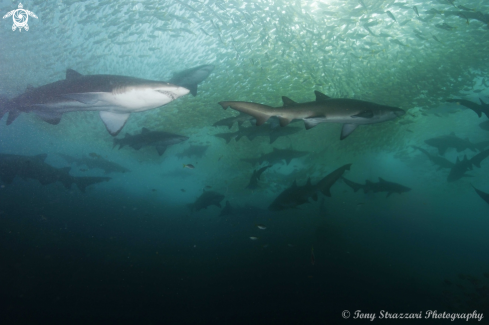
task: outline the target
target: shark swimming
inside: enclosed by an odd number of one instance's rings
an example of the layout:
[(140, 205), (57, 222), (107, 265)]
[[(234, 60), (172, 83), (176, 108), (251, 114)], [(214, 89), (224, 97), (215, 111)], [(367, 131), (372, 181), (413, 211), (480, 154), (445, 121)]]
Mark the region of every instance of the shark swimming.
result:
[(57, 182), (61, 182), (69, 190), (74, 182), (83, 193), (87, 186), (105, 181), (109, 181), (111, 177), (74, 177), (69, 174), (70, 167), (62, 168), (56, 168), (46, 163), (45, 160), (48, 154), (42, 154), (34, 156), (25, 156), (9, 154), (0, 154), (0, 179), (4, 182), (8, 184), (12, 183), (16, 176), (25, 179), (34, 179), (39, 181), (42, 185), (46, 185)]
[(485, 202), (489, 204), (489, 194), (480, 190), (476, 188), (472, 185), (472, 186), (476, 192)]
[(378, 123), (388, 121), (404, 115), (405, 111), (399, 108), (377, 104), (370, 102), (352, 99), (334, 98), (330, 98), (321, 93), (316, 92), (316, 101), (303, 103), (296, 103), (287, 98), (287, 105), (284, 99), (284, 107), (273, 107), (257, 103), (237, 101), (223, 101), (218, 103), (225, 109), (229, 107), (235, 110), (241, 112), (251, 115), (256, 119), (256, 125), (259, 126), (266, 122), (272, 116), (278, 117), (281, 127), (287, 126), (292, 120), (303, 120), (306, 129), (310, 129), (320, 123), (339, 123), (343, 124), (340, 140), (344, 139), (354, 131), (358, 125), (362, 125)]
[(405, 186), (394, 182), (386, 181), (379, 177), (379, 182), (375, 183), (368, 180), (367, 179), (365, 184), (360, 184), (349, 180), (344, 177), (342, 177), (346, 184), (350, 187), (356, 192), (360, 189), (363, 189), (364, 193), (368, 193), (371, 192), (375, 193), (380, 192), (387, 192), (386, 198), (387, 196), (388, 198), (391, 194), (396, 193), (400, 194), (406, 192), (411, 191), (411, 188)]
[(291, 149), (280, 149), (274, 147), (272, 151), (268, 153), (264, 154), (257, 158), (244, 158), (240, 160), (250, 163), (251, 165), (260, 164), (264, 162), (268, 162), (270, 164), (281, 164), (285, 162), (286, 165), (289, 165), (292, 160), (295, 159), (300, 158), (309, 154), (309, 152), (305, 151), (299, 151)]
[(190, 69), (175, 75), (173, 79), (178, 85), (166, 82), (149, 80), (125, 76), (113, 75), (83, 75), (71, 69), (66, 70), (66, 79), (61, 80), (35, 88), (30, 87), (22, 94), (6, 102), (0, 103), (0, 118), (8, 111), (7, 125), (11, 124), (22, 112), (26, 113), (32, 112), (45, 121), (55, 125), (59, 123), (64, 113), (76, 111), (99, 111), (100, 116), (108, 131), (111, 135), (116, 136), (125, 125), (131, 113), (146, 111), (165, 105), (176, 99), (185, 95), (192, 91), (196, 94), (197, 84), (207, 77), (212, 69), (207, 66)]
[(183, 87), (189, 90), (192, 95), (195, 96), (197, 95), (197, 85), (207, 78), (211, 73), (215, 67), (214, 65), (203, 65), (188, 69), (178, 72), (174, 73), (172, 77), (169, 82), (171, 84)]
[(346, 170), (350, 170), (351, 164), (346, 164), (327, 175), (316, 184), (312, 185), (310, 178), (308, 180), (306, 184), (302, 186), (298, 186), (295, 180), (292, 186), (286, 189), (281, 193), (278, 196), (271, 204), (268, 209), (272, 211), (278, 211), (286, 209), (296, 208), (298, 206), (308, 202), (310, 198), (317, 201), (318, 197), (318, 192), (322, 192), (326, 196), (330, 197), (331, 195), (330, 189), (343, 174)]
[(482, 151), (485, 147), (489, 146), (489, 141), (483, 141), (478, 143), (474, 143), (470, 142), (468, 138), (464, 139), (457, 137), (454, 132), (453, 132), (448, 135), (440, 136), (433, 138), (428, 139), (424, 141), (427, 145), (435, 147), (438, 149), (440, 155), (444, 154), (448, 148), (455, 148), (459, 152), (464, 150), (469, 149), (473, 151)]
[(168, 146), (174, 145), (187, 140), (188, 137), (170, 133), (162, 131), (151, 131), (146, 128), (142, 128), (141, 133), (133, 135), (126, 133), (125, 137), (120, 139), (116, 138), (113, 139), (113, 147), (119, 146), (119, 149), (127, 145), (131, 147), (136, 150), (139, 150), (144, 147), (150, 146), (154, 146), (160, 156), (164, 153)]
[(259, 188), (259, 181), (262, 173), (269, 168), (273, 166), (269, 165), (267, 166), (265, 166), (257, 170), (254, 170), (250, 178), (249, 184), (246, 187), (246, 189), (249, 189), (254, 190), (258, 188)]
[(466, 154), (463, 160), (459, 160), (458, 157), (447, 178), (447, 182), (452, 182), (457, 180), (463, 177), (471, 177), (465, 174), (467, 171), (472, 170), (473, 165), (481, 169), (481, 162), (489, 156), (489, 149), (481, 152), (469, 159), (468, 160)]
[(455, 164), (445, 158), (441, 156), (437, 156), (429, 153), (429, 152), (422, 148), (415, 146), (411, 146), (416, 149), (417, 149), (426, 155), (434, 164), (438, 166), (438, 170), (445, 168), (449, 169), (452, 168)]
[(205, 209), (209, 206), (214, 205), (220, 208), (221, 208), (221, 204), (220, 203), (224, 198), (225, 196), (221, 194), (214, 191), (203, 191), (203, 192), (190, 207), (192, 212), (195, 210), (200, 211), (201, 209)]

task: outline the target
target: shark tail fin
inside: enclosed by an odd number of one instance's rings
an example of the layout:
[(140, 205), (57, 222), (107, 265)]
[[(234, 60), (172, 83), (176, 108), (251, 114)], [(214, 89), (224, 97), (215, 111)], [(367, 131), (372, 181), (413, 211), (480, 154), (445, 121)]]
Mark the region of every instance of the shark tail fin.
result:
[(108, 181), (112, 178), (108, 177), (73, 177), (74, 181), (74, 183), (79, 187), (80, 191), (84, 193), (87, 187), (93, 184), (99, 183), (104, 181)]
[(265, 105), (248, 102), (230, 101), (223, 101), (218, 103), (226, 110), (228, 106), (235, 110), (250, 115), (256, 119), (256, 126), (259, 126), (265, 123), (270, 117), (275, 115), (274, 109), (272, 107)]
[(359, 190), (365, 187), (364, 186), (364, 185), (357, 183), (354, 182), (349, 180), (344, 177), (342, 177), (343, 181), (350, 187), (352, 188), (355, 193)]

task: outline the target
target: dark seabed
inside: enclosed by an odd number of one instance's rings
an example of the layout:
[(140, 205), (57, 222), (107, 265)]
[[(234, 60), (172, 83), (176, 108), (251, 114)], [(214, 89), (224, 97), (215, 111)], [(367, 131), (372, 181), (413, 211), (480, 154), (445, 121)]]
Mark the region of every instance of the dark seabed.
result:
[(441, 0), (400, 2), (392, 0), (231, 0), (119, 1), (99, 0), (50, 2), (33, 0), (23, 4), (0, 0), (0, 105), (0, 324), (355, 324), (359, 323), (414, 324), (489, 323), (489, 132), (484, 126), (489, 116), (489, 3), (485, 0)]

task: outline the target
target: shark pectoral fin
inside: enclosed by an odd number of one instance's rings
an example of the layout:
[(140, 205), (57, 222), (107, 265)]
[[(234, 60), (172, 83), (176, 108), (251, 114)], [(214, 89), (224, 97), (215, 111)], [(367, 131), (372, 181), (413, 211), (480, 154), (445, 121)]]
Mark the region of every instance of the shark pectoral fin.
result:
[(350, 116), (353, 118), (373, 118), (374, 115), (372, 111), (370, 110), (366, 110), (354, 115)]
[(308, 130), (314, 127), (320, 123), (320, 120), (319, 120), (315, 118), (306, 118), (304, 119), (303, 119), (306, 130)]
[(39, 110), (34, 112), (36, 113), (35, 114), (41, 119), (46, 122), (50, 124), (55, 125), (59, 124), (62, 117), (62, 113), (54, 111), (51, 111)]
[(90, 93), (78, 93), (60, 94), (59, 97), (76, 101), (80, 102), (87, 105), (93, 105), (100, 101), (103, 101), (103, 96), (107, 93), (101, 92), (92, 92)]
[(386, 196), (387, 199), (392, 193), (395, 193), (393, 192), (388, 192)]
[(167, 148), (167, 146), (157, 146), (156, 149), (158, 153), (160, 156), (163, 155), (164, 151), (165, 152)]
[(342, 130), (341, 133), (340, 140), (342, 140), (349, 136), (357, 127), (359, 125), (355, 124), (343, 124)]
[(11, 110), (10, 109), (7, 120), (6, 125), (10, 125), (20, 114), (21, 112), (19, 110), (15, 109)]
[(116, 136), (121, 130), (124, 126), (128, 119), (130, 115), (130, 113), (118, 113), (106, 111), (100, 111), (100, 116), (108, 131), (112, 136)]

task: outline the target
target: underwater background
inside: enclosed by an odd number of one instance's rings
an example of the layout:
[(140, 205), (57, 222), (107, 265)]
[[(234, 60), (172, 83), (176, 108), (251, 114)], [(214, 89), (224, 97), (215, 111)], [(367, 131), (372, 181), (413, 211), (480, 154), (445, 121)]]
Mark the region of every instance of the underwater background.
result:
[[(334, 324), (371, 322), (354, 318), (354, 312), (375, 313), (377, 322), (450, 323), (451, 319), (379, 320), (380, 312), (425, 314), (429, 310), (463, 315), (476, 311), (485, 318), (469, 322), (487, 323), (489, 316), (489, 203), (475, 189), (489, 193), (489, 161), (484, 161), (455, 181), (447, 181), (450, 169), (438, 167), (428, 157), (442, 157), (454, 164), (484, 151), (488, 139), (489, 65), (489, 2), (482, 0), (383, 1), (371, 0), (240, 0), (105, 1), (29, 0), (21, 4), (39, 18), (28, 17), (29, 30), (12, 31), (12, 16), (0, 20), (0, 99), (0, 105), (25, 92), (27, 87), (37, 87), (64, 79), (68, 68), (85, 75), (108, 74), (169, 81), (176, 72), (206, 64), (215, 65), (211, 74), (199, 84), (197, 96), (188, 94), (162, 107), (132, 114), (116, 140), (148, 130), (169, 132), (189, 138), (158, 154), (154, 147), (116, 148), (97, 112), (69, 112), (54, 126), (31, 114), (22, 114), (9, 126), (6, 114), (0, 121), (0, 155), (43, 156), (44, 163), (77, 177), (111, 177), (82, 191), (75, 185), (67, 188), (60, 182), (44, 184), (34, 177), (10, 179), (0, 171), (0, 316), (5, 324), (62, 322), (68, 324), (107, 323), (155, 324), (168, 323), (200, 323)], [(315, 90), (334, 98), (357, 99), (404, 109), (406, 115), (387, 122), (360, 127), (345, 139), (340, 140), (341, 125), (326, 122), (306, 131), (302, 121), (280, 128), (292, 132), (253, 135), (256, 126), (249, 121), (220, 126), (219, 121), (239, 115), (232, 109), (223, 110), (220, 101), (244, 101), (282, 107), (282, 95), (299, 103), (315, 101)], [(331, 198), (322, 194), (299, 206), (274, 212), (268, 208), (278, 195), (295, 184), (302, 186), (311, 179), (313, 185), (344, 164), (353, 164), (342, 176), (356, 183), (380, 182), (378, 177), (409, 188), (402, 193), (355, 191), (341, 178), (331, 188)], [(197, 199), (207, 192), (223, 195), (218, 204), (195, 210)], [(18, 8), (19, 2), (0, 0), (0, 17)], [(255, 189), (246, 188), (254, 171), (266, 166)], [(426, 139), (449, 139), (446, 150), (439, 150)], [(249, 161), (284, 149), (262, 165)], [(87, 160), (116, 163), (104, 169), (87, 165)], [(453, 99), (470, 100), (472, 109)]]

